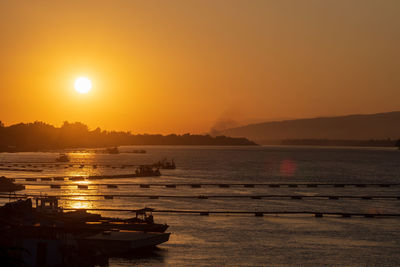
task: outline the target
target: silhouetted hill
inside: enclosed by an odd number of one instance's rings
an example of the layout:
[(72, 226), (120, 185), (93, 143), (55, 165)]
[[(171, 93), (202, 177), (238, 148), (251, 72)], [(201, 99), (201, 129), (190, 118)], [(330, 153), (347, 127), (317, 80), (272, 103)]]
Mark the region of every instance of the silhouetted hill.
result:
[(397, 140), (400, 136), (400, 112), (395, 112), (361, 115), (354, 115), (331, 117), (325, 117), (305, 119), (288, 120), (254, 124), (225, 130), (218, 133), (228, 136), (237, 137), (246, 137), (260, 144), (281, 143), (282, 140), (295, 139), (301, 139), (306, 140), (315, 139), (322, 140), (326, 139), (339, 140), (366, 140), (377, 139), (382, 140), (390, 138)]
[(211, 145), (230, 146), (255, 145), (255, 143), (244, 138), (235, 138), (222, 136), (198, 135), (185, 134), (181, 135), (172, 134), (168, 135), (158, 135), (140, 134), (134, 135), (128, 132), (105, 131), (98, 128), (94, 130), (90, 131), (87, 126), (79, 122), (71, 123), (66, 122), (59, 128), (53, 126), (42, 122), (37, 122), (25, 124), (23, 123), (13, 125), (6, 127), (0, 121), (0, 152), (9, 152), (32, 151), (72, 148), (97, 147), (105, 147), (125, 145)]

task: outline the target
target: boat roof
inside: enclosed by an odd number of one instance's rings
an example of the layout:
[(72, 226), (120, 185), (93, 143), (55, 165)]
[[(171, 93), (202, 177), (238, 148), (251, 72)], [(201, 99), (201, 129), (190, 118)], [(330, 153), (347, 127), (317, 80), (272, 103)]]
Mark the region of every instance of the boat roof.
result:
[(144, 208), (131, 211), (133, 212), (140, 213), (151, 212), (155, 210), (155, 209), (147, 207)]

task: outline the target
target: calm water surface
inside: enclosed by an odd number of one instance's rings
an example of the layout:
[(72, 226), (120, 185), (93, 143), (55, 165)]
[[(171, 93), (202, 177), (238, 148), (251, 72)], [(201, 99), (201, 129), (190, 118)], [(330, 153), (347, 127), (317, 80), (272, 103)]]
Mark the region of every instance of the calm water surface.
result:
[[(30, 182), (16, 181), (29, 184), (22, 193), (30, 194), (69, 195), (74, 199), (61, 199), (61, 205), (66, 208), (113, 208), (134, 209), (146, 206), (161, 209), (216, 211), (294, 211), (377, 213), (400, 213), (400, 199), (341, 199), (337, 200), (321, 199), (304, 199), (300, 200), (283, 198), (264, 199), (238, 198), (220, 198), (197, 199), (199, 195), (211, 196), (290, 195), (400, 196), (400, 186), (382, 187), (363, 187), (347, 186), (343, 187), (321, 186), (316, 188), (298, 187), (271, 188), (266, 186), (247, 188), (238, 185), (225, 188), (211, 185), (193, 189), (190, 184), (249, 183), (400, 183), (400, 152), (394, 149), (281, 147), (165, 147), (145, 146), (146, 154), (121, 153), (116, 155), (81, 153), (70, 153), (71, 162), (67, 165), (55, 166), (56, 153), (0, 153), (0, 163), (6, 167), (43, 169), (40, 173), (0, 171), (0, 175), (12, 178), (70, 176), (133, 173), (135, 168), (123, 165), (149, 164), (164, 158), (174, 158), (177, 165), (177, 170), (162, 170), (162, 177), (73, 181)], [(310, 215), (268, 215), (260, 218), (253, 215), (212, 215), (208, 216), (156, 213), (155, 221), (170, 224), (171, 239), (149, 255), (110, 259), (110, 266), (258, 266), (322, 266), (398, 266), (400, 262), (400, 218), (375, 218), (327, 216), (318, 219)], [(155, 200), (145, 197), (105, 200), (101, 197), (90, 197), (91, 194), (117, 194), (164, 196), (191, 196), (192, 198), (161, 197)], [(177, 188), (166, 188), (160, 185), (142, 189), (139, 184), (175, 183)], [(105, 216), (132, 217), (131, 212), (102, 212)], [(97, 183), (109, 184), (114, 183), (120, 184), (116, 190)], [(48, 184), (61, 183), (62, 189), (50, 189)], [(77, 184), (87, 184), (89, 189), (77, 189)], [(139, 148), (121, 147), (122, 152)]]

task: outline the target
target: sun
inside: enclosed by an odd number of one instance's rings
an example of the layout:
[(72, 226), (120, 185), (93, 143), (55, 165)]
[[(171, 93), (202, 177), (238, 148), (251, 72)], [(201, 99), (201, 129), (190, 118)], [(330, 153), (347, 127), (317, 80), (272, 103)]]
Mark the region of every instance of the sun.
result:
[(89, 92), (90, 91), (92, 87), (92, 83), (91, 80), (86, 77), (80, 77), (75, 80), (74, 87), (77, 92), (81, 94), (85, 94)]

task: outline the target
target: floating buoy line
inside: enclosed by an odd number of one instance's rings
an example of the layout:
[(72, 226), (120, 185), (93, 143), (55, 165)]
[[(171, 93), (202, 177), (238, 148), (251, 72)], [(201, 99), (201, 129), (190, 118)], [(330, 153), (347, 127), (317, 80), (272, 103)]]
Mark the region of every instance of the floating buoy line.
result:
[[(289, 199), (293, 200), (314, 199), (326, 199), (330, 200), (349, 199), (376, 200), (400, 200), (400, 195), (362, 195), (358, 196), (352, 195), (286, 195), (273, 194), (265, 195), (161, 195), (127, 194), (76, 194), (70, 195), (60, 194), (55, 196), (57, 197), (67, 199), (79, 197), (93, 197), (104, 198), (108, 197), (113, 198), (147, 198), (154, 199), (165, 198), (188, 199), (198, 199), (221, 198), (230, 198), (235, 199), (239, 198), (256, 199)], [(43, 196), (40, 194), (13, 194), (12, 196), (16, 198), (37, 197)], [(0, 198), (9, 198), (10, 195), (6, 193), (0, 193)], [(82, 188), (87, 189), (87, 185), (78, 185)]]
[[(252, 184), (246, 183), (110, 183), (91, 183), (90, 186), (107, 186), (111, 185), (116, 186), (134, 186), (150, 188), (151, 187), (163, 187), (167, 188), (186, 187), (194, 188), (211, 187), (229, 188), (232, 187), (242, 187), (247, 188), (262, 187), (279, 188), (284, 187), (289, 188), (304, 187), (308, 188), (329, 187), (341, 188), (348, 187), (356, 187), (360, 188), (365, 187), (389, 187), (400, 186), (400, 183), (354, 183), (348, 184), (326, 183), (250, 183)], [(137, 178), (136, 174), (116, 174), (114, 175), (82, 176), (76, 176), (70, 177), (66, 176), (60, 177), (40, 177), (36, 178), (32, 177), (26, 177), (8, 178), (13, 181), (19, 181), (17, 182), (24, 185), (39, 186), (52, 185), (48, 183), (38, 183), (39, 179), (41, 182), (50, 181), (80, 181), (100, 179)], [(36, 182), (34, 183), (30, 183), (18, 182), (22, 180), (29, 182)], [(58, 184), (61, 186), (69, 184)]]

